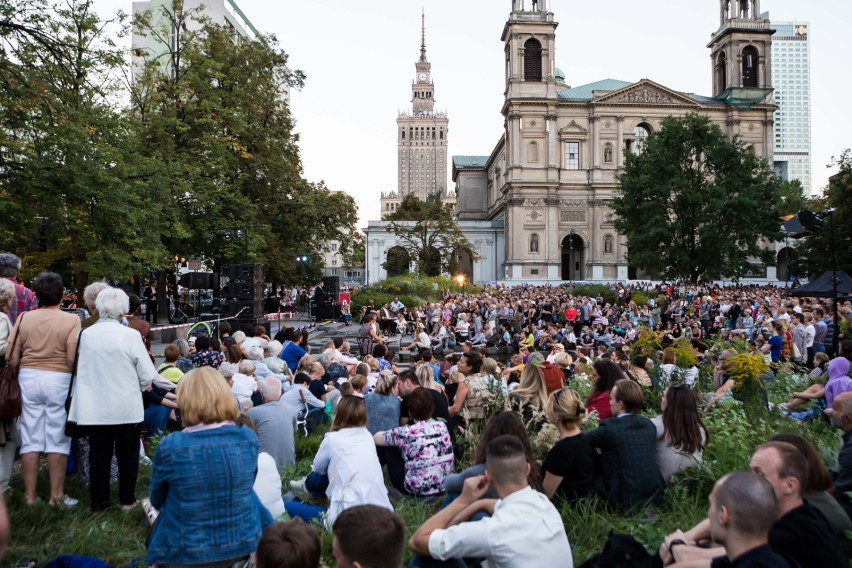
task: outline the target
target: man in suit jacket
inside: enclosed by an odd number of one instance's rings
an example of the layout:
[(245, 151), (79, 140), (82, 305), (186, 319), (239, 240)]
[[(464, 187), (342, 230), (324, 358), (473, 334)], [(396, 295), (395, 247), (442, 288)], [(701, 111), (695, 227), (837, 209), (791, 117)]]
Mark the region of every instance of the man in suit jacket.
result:
[(627, 379), (618, 380), (611, 391), (612, 418), (603, 421), (597, 429), (584, 434), (592, 447), (601, 450), (604, 492), (611, 503), (625, 511), (657, 502), (662, 498), (664, 482), (656, 464), (655, 456), (656, 432), (654, 424), (648, 419), (639, 415), (645, 402), (641, 387), (636, 383)]

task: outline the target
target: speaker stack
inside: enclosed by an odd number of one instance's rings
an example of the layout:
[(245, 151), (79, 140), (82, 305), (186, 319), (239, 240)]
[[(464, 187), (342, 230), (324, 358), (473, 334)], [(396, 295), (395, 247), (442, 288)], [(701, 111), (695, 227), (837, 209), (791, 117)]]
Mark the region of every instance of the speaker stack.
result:
[(264, 317), (263, 302), (264, 281), (263, 266), (259, 264), (236, 264), (223, 266), (223, 275), (228, 278), (228, 284), (222, 289), (222, 295), (228, 300), (228, 316), (237, 316), (241, 319), (256, 319)]

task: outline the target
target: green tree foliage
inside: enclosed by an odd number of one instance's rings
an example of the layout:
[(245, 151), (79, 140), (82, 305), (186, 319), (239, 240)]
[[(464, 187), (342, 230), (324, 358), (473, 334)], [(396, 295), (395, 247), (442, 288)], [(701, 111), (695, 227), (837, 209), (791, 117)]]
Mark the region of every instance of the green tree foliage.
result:
[[(384, 220), (389, 221), (388, 231), (398, 237), (401, 245), (416, 263), (418, 273), (436, 277), (461, 250), (474, 251), (473, 247), (459, 228), (451, 208), (443, 206), (439, 193), (431, 193), (424, 202), (412, 194), (406, 195), (396, 210), (383, 216)], [(390, 272), (386, 262), (383, 267)]]
[[(141, 125), (142, 137), (162, 168), (160, 183), (169, 186), (170, 209), (178, 214), (175, 229), (164, 236), (169, 250), (179, 250), (184, 254), (212, 258), (218, 263), (252, 261), (265, 263), (267, 279), (279, 282), (295, 282), (301, 277), (317, 277), (326, 241), (339, 240), (344, 256), (350, 253), (358, 209), (350, 196), (303, 179), (296, 135), (287, 103), (281, 95), (286, 86), (301, 86), (304, 76), (287, 68), (287, 55), (277, 47), (273, 36), (234, 43), (224, 28), (206, 23), (202, 14), (185, 10), (179, 0), (155, 13), (143, 15), (134, 23), (138, 30), (153, 37), (168, 37), (169, 31), (176, 28), (178, 37), (161, 57), (149, 59), (141, 76), (134, 84), (133, 109)], [(225, 229), (247, 228), (248, 242), (225, 238)], [(307, 254), (311, 259), (309, 266), (297, 266), (296, 257)], [(204, 23), (199, 32), (185, 24), (190, 18)]]
[(139, 152), (138, 141), (116, 102), (120, 94), (124, 55), (103, 29), (123, 25), (123, 15), (110, 22), (102, 22), (92, 10), (92, 2), (72, 0), (54, 6), (43, 0), (10, 0), (0, 5), (0, 172), (0, 192), (4, 213), (0, 218), (0, 236), (5, 248), (16, 251), (24, 258), (25, 278), (47, 268), (74, 275), (78, 287), (85, 284), (90, 274), (126, 278), (146, 267), (159, 266), (167, 255), (159, 239), (163, 195), (145, 182), (146, 162)]
[[(822, 198), (813, 199), (808, 202), (805, 209), (816, 212), (835, 207), (833, 217), (838, 269), (852, 274), (852, 149), (845, 149), (838, 158), (833, 157), (831, 165), (836, 165), (839, 171), (832, 176)], [(792, 255), (794, 273), (814, 277), (832, 269), (830, 221), (826, 216), (823, 229), (800, 240)]]
[(666, 278), (683, 278), (695, 283), (700, 277), (740, 277), (750, 271), (752, 258), (772, 263), (774, 254), (761, 245), (781, 239), (779, 181), (766, 164), (738, 139), (730, 141), (721, 130), (706, 117), (691, 114), (681, 118), (670, 117), (663, 120), (661, 129), (650, 138), (640, 154), (625, 154), (625, 170), (620, 179), (621, 193), (612, 202), (616, 228), (626, 236), (629, 244), (628, 262), (653, 274)]

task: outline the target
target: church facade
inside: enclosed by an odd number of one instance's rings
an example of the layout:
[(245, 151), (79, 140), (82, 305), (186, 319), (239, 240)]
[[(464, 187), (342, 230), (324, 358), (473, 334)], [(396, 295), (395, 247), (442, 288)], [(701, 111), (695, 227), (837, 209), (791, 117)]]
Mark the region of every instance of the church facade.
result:
[[(774, 106), (771, 82), (771, 31), (769, 20), (761, 16), (759, 0), (719, 0), (719, 26), (709, 42), (713, 92), (707, 97), (677, 90), (648, 79), (632, 82), (608, 79), (570, 88), (556, 65), (555, 37), (558, 24), (546, 0), (512, 0), (512, 11), (501, 35), (505, 46), (506, 94), (503, 109), (505, 132), (488, 156), (454, 156), (452, 173), (455, 184), (459, 220), (500, 221), (504, 229), (505, 255), (497, 279), (509, 282), (560, 281), (622, 281), (643, 276), (626, 263), (627, 242), (615, 230), (608, 205), (619, 190), (617, 177), (623, 169), (624, 152), (641, 152), (644, 143), (658, 128), (665, 117), (696, 113), (707, 116), (731, 137), (737, 136), (772, 164)], [(774, 268), (756, 266), (753, 279), (774, 279)]]

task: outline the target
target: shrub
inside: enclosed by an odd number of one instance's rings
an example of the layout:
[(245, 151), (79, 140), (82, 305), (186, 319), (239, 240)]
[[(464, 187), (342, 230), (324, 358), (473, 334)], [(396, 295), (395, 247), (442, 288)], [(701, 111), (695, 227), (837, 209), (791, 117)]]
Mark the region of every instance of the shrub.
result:
[(572, 293), (576, 296), (588, 296), (594, 298), (600, 295), (606, 303), (613, 304), (617, 301), (617, 293), (607, 285), (599, 284), (585, 284), (581, 285), (575, 286)]
[(636, 305), (640, 307), (648, 304), (649, 298), (647, 293), (640, 291), (631, 292), (631, 299)]

